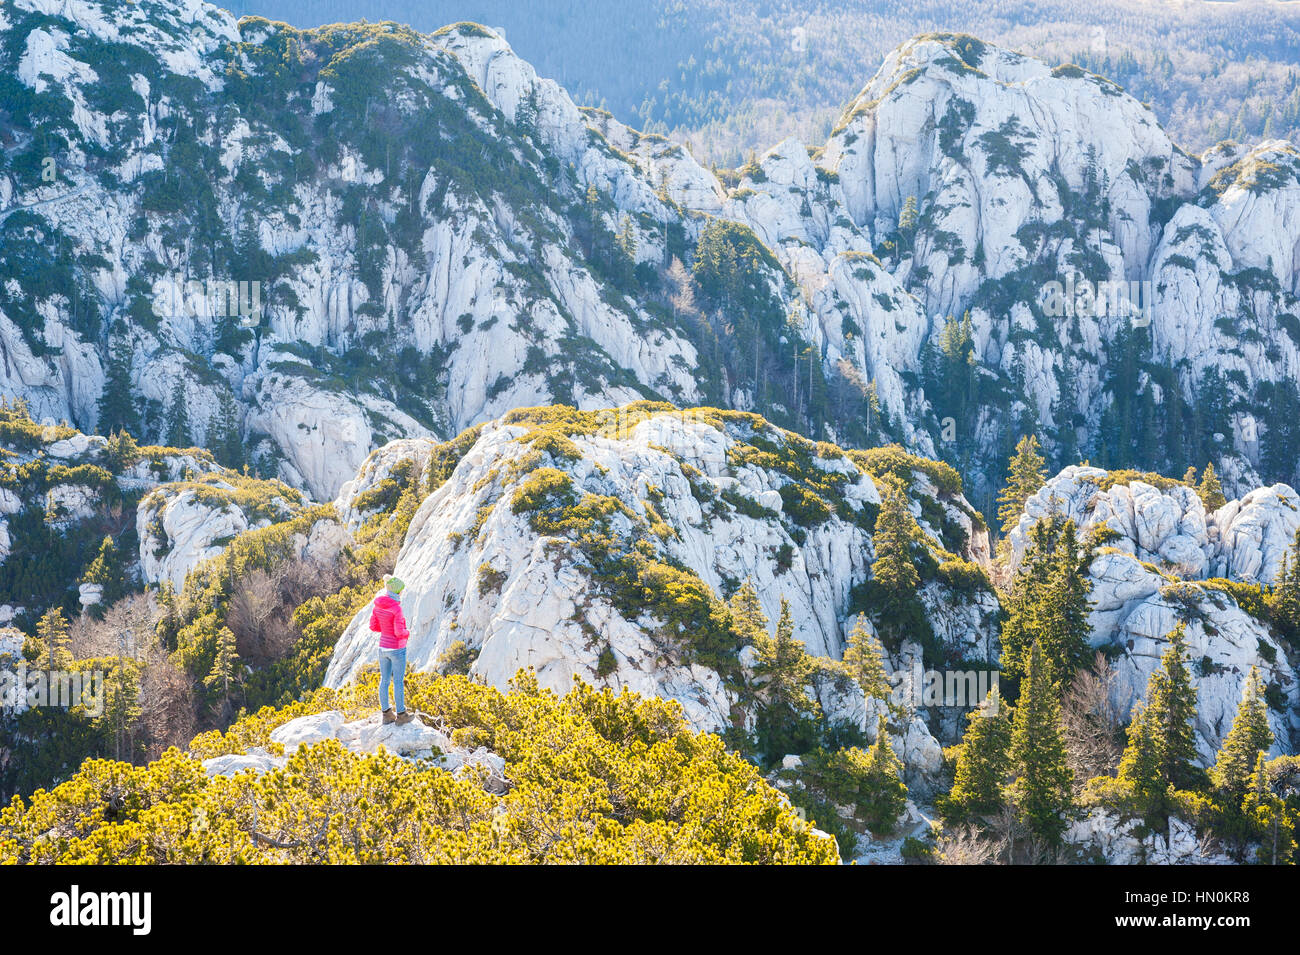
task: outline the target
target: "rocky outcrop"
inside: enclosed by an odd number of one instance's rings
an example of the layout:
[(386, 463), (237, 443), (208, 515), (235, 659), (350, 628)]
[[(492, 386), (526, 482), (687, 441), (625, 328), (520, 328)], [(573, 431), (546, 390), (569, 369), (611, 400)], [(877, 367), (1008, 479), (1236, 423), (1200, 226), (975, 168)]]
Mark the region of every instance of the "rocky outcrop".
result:
[(231, 775), (250, 770), (258, 774), (287, 765), (287, 756), (302, 746), (311, 746), (327, 740), (337, 740), (348, 751), (359, 754), (372, 754), (383, 751), (409, 759), (423, 761), (461, 777), (477, 779), (486, 791), (499, 795), (509, 790), (510, 783), (505, 773), (505, 759), (484, 747), (470, 749), (457, 745), (446, 732), (422, 716), (406, 724), (383, 724), (378, 712), (369, 717), (349, 720), (342, 711), (333, 710), (289, 720), (270, 733), (270, 744), (287, 755), (276, 755), (264, 748), (254, 747), (244, 753), (218, 756), (203, 761), (203, 767), (208, 776)]
[[(675, 255), (689, 266), (710, 216), (738, 220), (774, 255), (751, 266), (834, 386), (875, 395), (887, 430), (922, 455), (959, 440), (971, 487), (983, 495), (1000, 481), (1008, 437), (1032, 416), (1049, 450), (1071, 459), (1101, 451), (1127, 330), (1150, 338), (1143, 357), (1166, 374), (1142, 373), (1137, 386), (1152, 395), (1174, 386), (1190, 404), (1239, 410), (1217, 422), (1212, 448), (1230, 493), (1244, 493), (1268, 478), (1297, 481), (1287, 425), (1266, 412), (1300, 377), (1297, 312), (1300, 158), (1286, 142), (1221, 146), (1198, 159), (1173, 143), (1147, 108), (1106, 79), (991, 47), (967, 36), (925, 35), (897, 48), (849, 106), (820, 151), (787, 139), (723, 180), (680, 145), (630, 129), (602, 111), (582, 109), (488, 29), (463, 23), (426, 37), (384, 26), (328, 38), (308, 34), (301, 91), (256, 113), (235, 105), (225, 66), (236, 57), (252, 81), (279, 90), (257, 49), (281, 48), (285, 27), (194, 2), (165, 1), (145, 19), (131, 5), (16, 0), (6, 23), (8, 70), (61, 107), (46, 118), (68, 138), (71, 159), (56, 183), (0, 172), (1, 216), (18, 225), (10, 256), (31, 274), (49, 266), (43, 229), (90, 258), (109, 246), (116, 257), (78, 277), (106, 312), (126, 321), (133, 385), (155, 434), (179, 388), (200, 441), (226, 397), (234, 397), (252, 458), (318, 499), (333, 498), (371, 451), (394, 439), (453, 434), (518, 407), (559, 401), (588, 409), (649, 397), (698, 404), (712, 379), (726, 404), (749, 410), (757, 400), (751, 383), (727, 381), (694, 327), (709, 317), (665, 307), (660, 271)], [(108, 366), (107, 343), (85, 339), (59, 303), (17, 284), (0, 318), (3, 391), (27, 398), (37, 416), (93, 428)], [(947, 420), (945, 385), (928, 380), (926, 359), (944, 316), (968, 313), (980, 392), (999, 396), (961, 421)], [(170, 194), (163, 171), (175, 116), (215, 132), (196, 140), (215, 171), (202, 222)], [(361, 137), (352, 90), (373, 55), (392, 92), (392, 127), (438, 142), (437, 162), (399, 135), (385, 152)], [(1139, 283), (1141, 313), (1116, 303), (1052, 312), (1049, 285), (1072, 281)], [(89, 92), (105, 71), (95, 41), (127, 43), (143, 67), (122, 78), (112, 115)], [(195, 250), (252, 243), (266, 275), (224, 275)], [(583, 247), (591, 229), (617, 234), (633, 269), (612, 269), (608, 253)], [(328, 155), (301, 149), (303, 116), (330, 131)], [(255, 309), (240, 291), (235, 315), (220, 282), (262, 282)], [(114, 173), (97, 177), (76, 159), (92, 149)], [(218, 283), (217, 293), (183, 286), (189, 280)], [(176, 230), (185, 242), (159, 243), (160, 230)]]
[(378, 512), (385, 503), (381, 496), (387, 482), (394, 482), (395, 474), (400, 468), (417, 477), (422, 476), (429, 458), (440, 442), (430, 438), (413, 438), (390, 442), (370, 454), (353, 477), (343, 483), (334, 502), (335, 509), (341, 522), (354, 532), (366, 518)]
[(1139, 480), (1109, 485), (1109, 472), (1091, 467), (1068, 467), (1051, 479), (1028, 501), (1018, 526), (1008, 535), (1012, 567), (1019, 566), (1034, 523), (1051, 515), (1074, 520), (1082, 533), (1102, 524), (1118, 534), (1090, 564), (1092, 645), (1113, 655), (1116, 680), (1112, 693), (1122, 713), (1145, 695), (1147, 679), (1159, 665), (1170, 631), (1183, 622), (1198, 696), (1197, 738), (1202, 763), (1209, 766), (1233, 720), (1251, 667), (1258, 667), (1265, 682), (1277, 690), (1270, 720), (1275, 734), (1274, 755), (1292, 752), (1300, 735), (1300, 684), (1285, 645), (1267, 625), (1242, 609), (1229, 591), (1212, 579), (1220, 576), (1243, 582), (1271, 583), (1300, 523), (1300, 498), (1285, 485), (1258, 489), (1208, 515), (1194, 489), (1176, 484), (1164, 490)]
[(177, 590), (181, 589), (188, 573), (201, 562), (220, 553), (229, 540), (250, 527), (248, 518), (242, 511), (226, 502), (202, 502), (193, 488), (172, 492), (155, 492), (140, 502), (136, 524), (143, 530), (139, 537), (141, 574), (145, 582), (151, 585), (168, 582)]
[(1152, 832), (1140, 819), (1122, 818), (1115, 813), (1101, 809), (1093, 809), (1083, 819), (1072, 822), (1063, 840), (1078, 851), (1085, 861), (1100, 861), (1113, 865), (1233, 865), (1233, 860), (1200, 836), (1192, 825), (1176, 817), (1169, 818), (1167, 833)]
[(1012, 567), (1018, 566), (1035, 523), (1051, 514), (1074, 521), (1082, 533), (1097, 525), (1104, 525), (1120, 535), (1112, 546), (1185, 579), (1220, 577), (1267, 584), (1275, 581), (1285, 554), (1291, 549), (1300, 520), (1300, 495), (1287, 485), (1258, 488), (1212, 512), (1207, 512), (1194, 489), (1177, 483), (1163, 490), (1141, 480), (1110, 484), (1108, 471), (1088, 466), (1070, 466), (1048, 481), (1027, 503), (1020, 521), (1008, 536)]
[[(407, 662), (416, 670), (431, 671), (452, 645), (462, 641), (475, 655), (471, 674), (501, 687), (522, 667), (534, 667), (541, 685), (565, 692), (574, 678), (678, 700), (694, 728), (719, 731), (743, 719), (735, 686), (696, 659), (664, 623), (665, 604), (650, 593), (630, 604), (581, 543), (583, 530), (540, 532), (519, 498), (530, 476), (551, 468), (571, 485), (571, 497), (610, 517), (590, 534), (609, 533), (617, 550), (634, 548), (684, 573), (657, 586), (692, 587), (723, 596), (746, 579), (755, 585), (765, 613), (774, 624), (784, 599), (790, 606), (796, 637), (814, 654), (838, 658), (843, 651), (851, 592), (870, 575), (872, 547), (868, 516), (880, 501), (874, 478), (836, 448), (811, 444), (753, 418), (706, 411), (637, 413), (635, 409), (543, 436), (548, 427), (523, 415), (517, 424), (488, 422), (447, 481), (424, 501), (413, 519), (393, 573), (408, 583), (402, 602), (412, 633)], [(931, 583), (934, 628), (961, 653), (989, 646), (998, 604), (989, 591), (959, 601), (936, 580)], [(834, 477), (834, 513), (812, 520), (786, 506), (784, 498), (796, 483), (786, 471), (796, 463)], [(330, 663), (325, 685), (342, 686), (376, 657), (365, 610), (346, 628)], [(939, 770), (940, 749), (920, 718), (905, 726), (898, 746), (920, 774)], [(874, 734), (876, 713), (852, 694), (823, 701), (827, 711)], [(916, 514), (933, 514), (942, 496), (919, 474), (914, 485)], [(745, 462), (752, 443), (775, 446), (764, 466)], [(970, 521), (972, 512), (963, 499), (943, 500)], [(969, 523), (971, 547), (988, 547), (982, 532)], [(385, 469), (389, 455), (376, 455), (368, 482)], [(393, 448), (393, 459), (411, 449)]]

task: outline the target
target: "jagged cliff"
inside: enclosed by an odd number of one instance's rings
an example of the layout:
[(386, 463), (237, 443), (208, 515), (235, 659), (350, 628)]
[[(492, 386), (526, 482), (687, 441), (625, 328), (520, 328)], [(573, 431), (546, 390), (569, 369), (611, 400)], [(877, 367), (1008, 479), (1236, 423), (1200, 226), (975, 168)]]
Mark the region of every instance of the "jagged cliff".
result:
[[(1179, 150), (1149, 111), (1106, 79), (951, 36), (920, 37), (893, 52), (820, 148), (785, 141), (739, 170), (715, 175), (681, 147), (577, 106), (487, 29), (463, 24), (426, 37), (390, 24), (300, 31), (195, 3), (85, 3), (15, 0), (1, 20), (7, 113), (0, 117), (0, 210), (7, 236), (0, 308), (3, 390), (29, 399), (35, 415), (95, 428), (102, 394), (115, 391), (113, 426), (132, 416), (151, 438), (162, 437), (177, 401), (183, 399), (195, 441), (208, 444), (227, 397), (248, 461), (321, 499), (332, 496), (372, 449), (395, 437), (450, 436), (515, 407), (561, 401), (583, 407), (613, 406), (641, 396), (754, 410), (814, 437), (867, 446), (885, 436), (960, 464), (983, 510), (1016, 435), (1038, 429), (1054, 460), (1173, 471), (1214, 458), (1232, 493), (1296, 476), (1297, 342), (1297, 156), (1289, 143), (1225, 144), (1198, 158)], [(1077, 283), (1138, 282), (1139, 314), (1053, 298), (1052, 283), (1077, 290)], [(220, 294), (160, 295), (188, 282), (260, 282), (260, 312), (236, 316)]]

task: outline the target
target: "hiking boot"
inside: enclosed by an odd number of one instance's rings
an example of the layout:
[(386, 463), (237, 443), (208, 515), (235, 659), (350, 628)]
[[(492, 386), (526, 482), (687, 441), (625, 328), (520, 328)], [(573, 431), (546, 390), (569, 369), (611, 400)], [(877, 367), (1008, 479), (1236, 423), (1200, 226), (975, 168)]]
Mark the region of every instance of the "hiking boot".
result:
[(404, 725), (414, 721), (415, 715), (409, 711), (404, 711), (396, 715), (395, 722), (398, 725)]
[(386, 725), (394, 723), (396, 719), (394, 712), (391, 708), (382, 711), (382, 724)]

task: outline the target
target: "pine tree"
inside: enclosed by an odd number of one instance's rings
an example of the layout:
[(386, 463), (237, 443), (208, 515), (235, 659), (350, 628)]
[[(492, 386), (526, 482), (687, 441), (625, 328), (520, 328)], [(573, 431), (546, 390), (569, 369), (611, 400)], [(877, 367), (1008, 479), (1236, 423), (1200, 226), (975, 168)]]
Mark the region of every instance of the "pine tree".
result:
[(1185, 626), (1181, 623), (1168, 635), (1169, 645), (1162, 657), (1161, 666), (1154, 671), (1148, 681), (1145, 703), (1136, 705), (1127, 733), (1128, 741), (1119, 766), (1119, 778), (1131, 788), (1138, 803), (1148, 815), (1167, 811), (1170, 792), (1175, 789), (1187, 789), (1198, 785), (1200, 773), (1195, 764), (1197, 753), (1195, 738), (1196, 694), (1186, 662)]
[(169, 650), (176, 650), (177, 634), (182, 624), (179, 603), (174, 587), (169, 580), (164, 580), (159, 587), (158, 594), (159, 615), (155, 629), (155, 634), (162, 646)]
[(188, 409), (183, 378), (178, 377), (173, 389), (170, 405), (168, 409), (166, 430), (164, 436), (164, 443), (168, 446), (176, 448), (190, 448), (194, 443), (189, 421)]
[(1262, 682), (1257, 667), (1252, 667), (1245, 686), (1242, 699), (1230, 730), (1221, 745), (1211, 777), (1215, 785), (1232, 803), (1238, 803), (1246, 792), (1260, 752), (1266, 752), (1273, 744), (1274, 736), (1267, 720), (1267, 708), (1263, 695)]
[(1006, 614), (1001, 635), (1001, 667), (1008, 676), (1021, 679), (1027, 670), (1029, 648), (1038, 643), (1055, 673), (1065, 686), (1072, 682), (1075, 673), (1090, 661), (1089, 597), (1091, 584), (1086, 571), (1092, 550), (1098, 539), (1091, 537), (1081, 548), (1072, 521), (1059, 522), (1055, 519), (1042, 519), (1031, 530), (1029, 544), (1005, 603)]
[(1197, 492), (1207, 512), (1211, 512), (1217, 510), (1226, 504), (1227, 500), (1223, 492), (1222, 487), (1211, 462), (1206, 464)]
[(203, 681), (204, 686), (216, 693), (224, 708), (229, 702), (232, 690), (238, 681), (238, 669), (239, 656), (236, 650), (236, 639), (232, 631), (227, 627), (222, 627), (217, 634), (216, 652), (211, 669)]
[(933, 338), (933, 344), (927, 353), (927, 374), (933, 383), (936, 417), (950, 416), (962, 424), (964, 433), (969, 431), (976, 411), (977, 399), (978, 366), (972, 322), (969, 311), (959, 320), (949, 315), (945, 320), (943, 326)]
[(867, 764), (860, 790), (863, 794), (866, 807), (864, 820), (868, 829), (876, 833), (892, 832), (900, 815), (906, 807), (907, 789), (901, 778), (903, 764), (894, 751), (890, 742), (886, 717), (882, 714), (879, 718), (875, 740), (867, 755)]
[(728, 603), (732, 628), (739, 638), (741, 643), (757, 647), (767, 638), (769, 621), (763, 612), (756, 590), (748, 578), (737, 590)]
[(876, 382), (874, 378), (866, 385), (866, 406), (867, 418), (866, 425), (868, 433), (872, 431), (875, 422), (880, 420), (882, 406), (880, 401)]
[(1035, 643), (1031, 649), (1028, 668), (1013, 719), (1011, 750), (1011, 762), (1015, 779), (1009, 790), (1021, 821), (1037, 835), (1051, 844), (1057, 844), (1067, 825), (1066, 815), (1072, 808), (1072, 775), (1068, 765), (1064, 734), (1056, 685), (1040, 647)]
[(1158, 731), (1159, 718), (1152, 714), (1149, 704), (1138, 702), (1134, 707), (1127, 733), (1128, 740), (1118, 768), (1118, 778), (1130, 788), (1137, 803), (1145, 814), (1157, 813), (1164, 810), (1169, 788), (1161, 770), (1161, 749)]
[(968, 723), (959, 752), (952, 789), (940, 802), (945, 819), (952, 822), (976, 821), (993, 817), (1001, 810), (1005, 802), (1005, 789), (1010, 770), (1011, 723), (997, 691), (995, 686), (981, 705), (967, 715)]
[(238, 469), (244, 465), (244, 451), (237, 406), (232, 393), (223, 389), (221, 395), (218, 409), (208, 428), (207, 445), (219, 462), (229, 468)]
[(1269, 596), (1269, 609), (1279, 628), (1293, 643), (1300, 639), (1300, 528), (1298, 528), (1289, 554), (1284, 555), (1277, 579)]
[(1057, 544), (1045, 594), (1045, 604), (1039, 608), (1038, 637), (1052, 670), (1063, 684), (1068, 685), (1076, 672), (1090, 662), (1092, 655), (1089, 639), (1091, 632), (1089, 621), (1091, 583), (1086, 573), (1087, 557), (1082, 556), (1073, 520), (1067, 520), (1062, 527)]
[(912, 555), (912, 545), (919, 535), (915, 519), (911, 512), (901, 483), (894, 479), (883, 480), (883, 493), (873, 536), (875, 559), (871, 567), (873, 590), (880, 603), (878, 617), (880, 628), (890, 633), (899, 641), (904, 637), (907, 625), (915, 618), (914, 605), (920, 580)]
[(813, 677), (814, 663), (805, 650), (803, 643), (794, 638), (794, 627), (788, 602), (783, 597), (775, 637), (763, 636), (757, 646), (758, 660), (754, 668), (755, 676), (763, 681), (761, 689), (762, 704), (756, 723), (759, 737), (767, 757), (775, 758), (790, 752), (805, 752), (812, 744), (810, 718), (818, 712), (817, 704), (804, 692)]
[(863, 618), (859, 617), (851, 631), (843, 657), (843, 661), (854, 679), (869, 698), (888, 699), (890, 692), (889, 678), (883, 663), (883, 649), (878, 641), (869, 631)]
[(624, 282), (630, 282), (634, 276), (638, 244), (636, 231), (630, 217), (625, 215), (620, 222), (620, 226), (615, 238), (615, 245), (619, 254), (616, 260), (616, 265), (619, 277)]
[(102, 589), (101, 606), (105, 607), (115, 601), (125, 591), (125, 582), (121, 563), (113, 537), (107, 534), (102, 540), (96, 557), (89, 566), (81, 579), (82, 583), (99, 585)]
[(998, 497), (999, 505), (998, 515), (1004, 535), (1009, 534), (1017, 525), (1028, 499), (1042, 487), (1046, 479), (1045, 460), (1039, 452), (1039, 444), (1035, 435), (1029, 435), (1021, 438), (1009, 463), (1007, 485)]
[(918, 222), (918, 204), (915, 195), (908, 195), (905, 199), (898, 218), (898, 231), (902, 240), (903, 248), (910, 248)]
[(1242, 812), (1255, 840), (1259, 843), (1257, 858), (1260, 863), (1273, 865), (1288, 864), (1294, 856), (1296, 828), (1296, 816), (1287, 810), (1286, 803), (1272, 791), (1265, 754), (1261, 751), (1257, 756), (1255, 766), (1249, 784), (1249, 790), (1242, 803)]
[(133, 366), (133, 349), (128, 336), (120, 334), (111, 342), (104, 387), (99, 404), (97, 429), (100, 433), (106, 435), (118, 431), (126, 431), (135, 434), (140, 434), (140, 420), (134, 403), (132, 388)]
[(105, 701), (102, 713), (95, 721), (97, 728), (111, 741), (115, 760), (129, 760), (134, 756), (132, 742), (136, 725), (141, 716), (139, 676), (133, 660), (120, 657), (105, 678)]
[(1148, 711), (1159, 742), (1161, 779), (1175, 789), (1189, 789), (1198, 782), (1199, 773), (1196, 767), (1197, 751), (1195, 731), (1197, 695), (1187, 663), (1185, 624), (1179, 623), (1168, 636), (1169, 645), (1163, 655), (1160, 668), (1153, 673), (1147, 688)]
[(65, 671), (71, 668), (73, 661), (73, 656), (70, 650), (70, 636), (68, 623), (61, 609), (56, 607), (49, 610), (38, 620), (36, 630), (43, 649), (45, 667), (51, 671)]

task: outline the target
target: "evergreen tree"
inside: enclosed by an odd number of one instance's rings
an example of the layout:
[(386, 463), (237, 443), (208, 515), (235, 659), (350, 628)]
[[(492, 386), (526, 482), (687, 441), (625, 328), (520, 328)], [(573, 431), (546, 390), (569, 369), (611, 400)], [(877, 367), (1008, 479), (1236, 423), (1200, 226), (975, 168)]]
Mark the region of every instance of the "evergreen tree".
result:
[(69, 625), (61, 609), (56, 607), (49, 610), (38, 619), (36, 630), (44, 659), (36, 662), (43, 663), (47, 670), (69, 670), (73, 663), (73, 656), (70, 649), (70, 640)]
[(982, 704), (967, 715), (967, 726), (959, 752), (952, 789), (939, 803), (945, 819), (952, 822), (976, 821), (993, 817), (1002, 809), (1005, 801), (1005, 789), (1010, 770), (1011, 721), (997, 691), (995, 686)]
[(236, 639), (232, 631), (227, 627), (222, 627), (217, 634), (216, 652), (211, 669), (203, 681), (204, 686), (215, 693), (222, 704), (223, 713), (228, 706), (233, 688), (237, 685), (239, 656), (236, 650)]
[(1071, 683), (1075, 673), (1090, 662), (1092, 655), (1089, 639), (1091, 631), (1088, 619), (1090, 605), (1088, 600), (1091, 584), (1086, 572), (1088, 559), (1086, 554), (1082, 556), (1073, 520), (1067, 520), (1063, 525), (1056, 547), (1043, 604), (1038, 613), (1038, 639), (1053, 670), (1063, 684)]
[(918, 204), (915, 195), (908, 195), (905, 199), (898, 218), (898, 232), (900, 236), (900, 245), (903, 250), (910, 249), (914, 238), (918, 222)]
[(1127, 743), (1118, 768), (1118, 778), (1131, 789), (1135, 801), (1144, 813), (1152, 814), (1162, 812), (1166, 806), (1169, 788), (1161, 770), (1161, 748), (1158, 732), (1159, 718), (1152, 714), (1149, 703), (1138, 702), (1134, 707), (1131, 721), (1127, 730)]
[(139, 416), (134, 403), (132, 387), (133, 367), (133, 349), (128, 335), (119, 335), (114, 338), (110, 346), (109, 357), (105, 373), (105, 382), (98, 409), (98, 431), (105, 435), (118, 431), (126, 431), (136, 435), (140, 433)]
[(928, 383), (927, 392), (932, 394), (936, 417), (941, 419), (949, 416), (961, 426), (958, 436), (970, 433), (977, 410), (978, 363), (976, 358), (973, 328), (969, 311), (960, 320), (948, 315), (926, 355)]
[(1215, 511), (1227, 503), (1221, 484), (1215, 472), (1212, 461), (1205, 466), (1197, 492), (1207, 512)]
[(1073, 521), (1039, 520), (1030, 533), (1030, 542), (1006, 600), (1001, 642), (1001, 668), (1012, 678), (1024, 678), (1030, 647), (1038, 643), (1063, 685), (1072, 682), (1075, 673), (1090, 661), (1089, 597), (1091, 584), (1086, 572), (1092, 549), (1100, 538), (1091, 538), (1083, 547), (1079, 544)]
[(620, 226), (615, 238), (615, 245), (618, 251), (618, 255), (615, 261), (617, 276), (626, 286), (634, 278), (638, 245), (636, 231), (630, 217), (625, 215), (620, 222)]
[(1127, 733), (1128, 741), (1119, 766), (1119, 778), (1132, 789), (1135, 799), (1146, 814), (1161, 814), (1167, 812), (1171, 790), (1188, 789), (1200, 784), (1202, 775), (1195, 765), (1197, 754), (1195, 739), (1196, 693), (1186, 661), (1185, 625), (1180, 623), (1168, 636), (1169, 646), (1162, 656), (1161, 664), (1148, 680), (1145, 703), (1136, 705)]
[(899, 217), (899, 231), (905, 233), (909, 232), (915, 228), (917, 223), (917, 201), (915, 195), (908, 195), (905, 199)]
[(102, 713), (95, 721), (96, 726), (112, 747), (114, 759), (130, 761), (135, 756), (133, 743), (136, 726), (141, 716), (139, 674), (134, 660), (119, 657), (116, 665), (111, 668), (105, 679), (105, 701)]
[(1277, 625), (1293, 644), (1300, 640), (1300, 529), (1298, 527), (1290, 552), (1284, 555), (1277, 580), (1272, 589), (1268, 601), (1271, 614)]
[(886, 717), (882, 714), (879, 718), (875, 740), (867, 755), (867, 765), (861, 788), (866, 806), (865, 823), (872, 832), (885, 833), (893, 831), (898, 818), (906, 807), (907, 789), (901, 778), (903, 764), (894, 751), (890, 742)]
[(880, 417), (882, 408), (875, 379), (874, 378), (866, 385), (866, 406), (867, 420), (866, 424), (868, 433), (872, 431)]
[(164, 443), (168, 446), (176, 448), (190, 448), (194, 443), (189, 421), (188, 409), (183, 378), (178, 378), (173, 389), (170, 405), (168, 409)]
[(1267, 707), (1264, 700), (1262, 683), (1257, 666), (1252, 668), (1245, 685), (1242, 699), (1230, 730), (1221, 745), (1211, 777), (1215, 785), (1234, 804), (1239, 803), (1248, 789), (1251, 775), (1256, 765), (1258, 753), (1267, 751), (1272, 745), (1274, 736), (1267, 720)]
[(1039, 452), (1039, 444), (1035, 435), (1028, 435), (1021, 438), (1009, 463), (1007, 485), (998, 497), (999, 505), (998, 515), (1004, 536), (1017, 526), (1027, 500), (1043, 486), (1046, 476), (1044, 468), (1045, 460)]
[(237, 405), (231, 392), (223, 389), (221, 394), (219, 407), (209, 426), (207, 438), (207, 444), (220, 464), (233, 469), (238, 469), (244, 465), (244, 450)]
[(762, 704), (756, 722), (760, 743), (769, 759), (775, 759), (787, 753), (806, 752), (813, 744), (812, 718), (818, 713), (818, 708), (805, 691), (813, 676), (814, 663), (805, 650), (803, 643), (794, 638), (794, 627), (788, 602), (783, 597), (775, 637), (763, 636), (757, 646), (758, 660), (754, 668), (755, 676), (762, 680), (761, 693)]
[(768, 620), (763, 611), (755, 588), (750, 580), (746, 579), (729, 601), (728, 606), (731, 616), (731, 627), (739, 638), (741, 643), (759, 647), (768, 636)]
[(115, 473), (135, 463), (140, 460), (139, 443), (127, 432), (119, 431), (109, 436), (106, 441), (105, 450), (106, 466)]
[(1259, 844), (1257, 855), (1259, 863), (1275, 865), (1291, 863), (1295, 853), (1296, 814), (1288, 811), (1287, 804), (1272, 791), (1265, 754), (1261, 751), (1257, 755), (1255, 767), (1250, 780), (1248, 792), (1242, 804), (1242, 812), (1253, 837)]
[(82, 583), (99, 585), (102, 589), (100, 606), (105, 608), (125, 592), (125, 582), (122, 565), (114, 540), (111, 535), (106, 535), (102, 540), (96, 557), (89, 566), (81, 579)]
[(890, 633), (899, 641), (906, 635), (906, 627), (916, 618), (915, 603), (920, 580), (912, 555), (912, 545), (919, 535), (919, 530), (910, 509), (901, 483), (894, 478), (882, 481), (883, 493), (873, 536), (875, 558), (871, 570), (874, 595), (879, 602), (878, 615), (880, 629)]
[(1067, 825), (1066, 816), (1072, 808), (1072, 775), (1069, 768), (1057, 689), (1047, 662), (1039, 645), (1032, 646), (1019, 702), (1015, 709), (1011, 739), (1011, 762), (1015, 779), (1009, 790), (1021, 821), (1034, 833), (1052, 845), (1058, 842)]
[(1168, 636), (1169, 645), (1162, 656), (1161, 665), (1152, 675), (1147, 686), (1148, 713), (1157, 734), (1160, 756), (1160, 776), (1166, 784), (1176, 789), (1189, 789), (1200, 781), (1196, 765), (1197, 753), (1195, 730), (1197, 695), (1187, 663), (1185, 624), (1179, 623)]
[(844, 663), (855, 680), (869, 698), (889, 699), (890, 691), (888, 676), (883, 663), (883, 648), (868, 629), (863, 618), (859, 617), (856, 621), (849, 637), (843, 658)]

